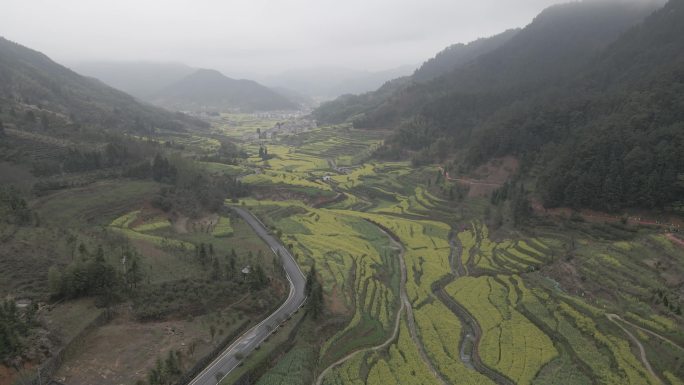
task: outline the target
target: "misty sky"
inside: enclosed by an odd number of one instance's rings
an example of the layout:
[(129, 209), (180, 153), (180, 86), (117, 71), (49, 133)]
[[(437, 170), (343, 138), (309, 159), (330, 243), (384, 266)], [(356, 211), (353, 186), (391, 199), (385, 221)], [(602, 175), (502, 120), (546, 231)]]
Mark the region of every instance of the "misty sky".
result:
[(256, 74), (275, 73), (289, 69), (330, 66), (369, 70), (387, 69), (409, 64), (419, 64), (448, 45), (494, 34), (513, 27), (524, 26), (545, 7), (568, 0), (238, 0), (2, 0), (0, 16), (0, 35), (47, 54), (57, 61), (66, 62), (111, 60), (128, 61), (176, 61), (199, 67), (216, 68), (228, 74)]

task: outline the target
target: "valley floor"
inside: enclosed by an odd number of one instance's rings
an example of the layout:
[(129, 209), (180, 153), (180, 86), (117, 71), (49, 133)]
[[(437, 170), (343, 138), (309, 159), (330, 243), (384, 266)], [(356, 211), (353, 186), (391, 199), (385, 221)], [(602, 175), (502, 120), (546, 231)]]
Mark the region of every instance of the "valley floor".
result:
[[(521, 212), (511, 198), (493, 199), (518, 166), (515, 158), (496, 160), (467, 176), (448, 175), (437, 165), (413, 167), (407, 162), (372, 161), (371, 152), (382, 142), (385, 132), (355, 130), (347, 126), (311, 128), (266, 139), (254, 135), (254, 130), (271, 128), (273, 122), (226, 114), (215, 119), (211, 133), (172, 139), (199, 167), (221, 178), (236, 178), (250, 188), (250, 197), (226, 200), (220, 211), (191, 216), (165, 212), (150, 205), (162, 183), (124, 179), (100, 180), (39, 197), (30, 204), (40, 219), (40, 227), (1, 227), (0, 251), (14, 257), (1, 259), (3, 271), (12, 271), (13, 280), (0, 283), (1, 290), (27, 296), (48, 296), (50, 259), (66, 275), (77, 260), (100, 257), (95, 241), (103, 241), (103, 259), (112, 265), (130, 267), (121, 254), (134, 259), (143, 273), (132, 296), (110, 307), (111, 319), (90, 329), (85, 328), (106, 309), (91, 299), (70, 300), (48, 306), (38, 312), (45, 332), (62, 331), (52, 352), (77, 337), (55, 377), (66, 385), (144, 383), (157, 371), (176, 367), (176, 379), (218, 346), (267, 316), (287, 295), (287, 284), (271, 251), (229, 207), (238, 206), (255, 214), (292, 254), (305, 274), (314, 267), (324, 295), (322, 317), (300, 316), (228, 374), (221, 384), (485, 384), (681, 384), (684, 379), (684, 321), (681, 315), (684, 281), (684, 243), (674, 222), (656, 224), (535, 208)], [(209, 157), (221, 146), (215, 138), (224, 135), (238, 143), (250, 156), (235, 164), (224, 164)], [(258, 288), (237, 273), (247, 265), (263, 267), (268, 283)], [(2, 384), (16, 380), (17, 371), (0, 371)], [(29, 377), (36, 366), (28, 363), (18, 374)], [(83, 246), (67, 241), (73, 235)]]
[[(344, 142), (366, 140), (366, 146), (371, 148), (374, 138), (363, 139), (366, 132), (336, 127), (302, 134), (305, 140), (284, 138), (266, 143), (271, 159), (250, 158), (247, 164), (253, 174), (242, 179), (256, 191), (258, 199), (242, 199), (238, 204), (256, 213), (290, 247), (303, 269), (314, 265), (325, 287), (329, 318), (315, 328), (322, 333), (315, 342), (303, 338), (291, 352), (273, 361), (276, 367), (262, 377), (259, 383), (378, 384), (502, 383), (521, 384), (570, 384), (679, 384), (684, 376), (684, 368), (679, 358), (684, 337), (678, 306), (663, 305), (663, 297), (680, 298), (684, 274), (684, 252), (670, 228), (633, 221), (594, 220), (540, 212), (525, 219), (525, 224), (515, 226), (510, 202), (491, 203), (489, 199), (500, 183), (468, 193), (472, 178), (446, 177), (438, 167), (411, 168), (407, 163), (362, 161), (340, 171), (338, 160), (356, 156), (358, 150)], [(283, 362), (303, 369), (308, 374), (303, 380), (283, 372)], [(299, 349), (309, 349), (318, 355), (315, 365), (297, 359), (304, 356)], [(347, 138), (343, 134), (326, 143), (332, 131), (354, 133)], [(401, 254), (391, 242), (399, 242), (405, 251)], [(502, 167), (515, 168), (511, 161), (501, 161)], [(404, 262), (407, 268), (405, 281), (401, 273)], [(490, 166), (493, 180), (499, 171)], [(387, 241), (387, 232), (397, 241)]]

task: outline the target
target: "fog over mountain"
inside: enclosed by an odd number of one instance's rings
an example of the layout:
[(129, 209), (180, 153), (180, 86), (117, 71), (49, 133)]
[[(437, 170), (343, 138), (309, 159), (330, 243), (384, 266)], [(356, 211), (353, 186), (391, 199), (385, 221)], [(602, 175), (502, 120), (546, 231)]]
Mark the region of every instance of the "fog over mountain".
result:
[(331, 67), (321, 67), (286, 71), (279, 74), (263, 77), (262, 82), (266, 85), (290, 89), (318, 100), (332, 99), (338, 96), (346, 94), (357, 94), (375, 90), (387, 81), (411, 74), (418, 66), (410, 65), (405, 65), (400, 67), (378, 71), (362, 71), (345, 68)]
[(451, 0), (286, 0), (200, 0), (90, 1), (4, 0), (0, 15), (0, 370), (0, 385), (121, 385), (314, 385), (684, 385), (684, 0), (537, 0), (458, 2)]
[(69, 64), (71, 69), (86, 76), (94, 77), (111, 86), (128, 93), (140, 99), (146, 99), (173, 83), (194, 72), (195, 68), (179, 63), (139, 62), (81, 62)]
[(144, 1), (124, 0), (113, 2), (95, 2), (84, 0), (47, 1), (5, 0), (0, 18), (3, 36), (45, 53), (59, 62), (71, 63), (89, 61), (142, 61), (183, 63), (194, 68), (214, 68), (233, 78), (255, 78), (301, 68), (335, 67), (374, 72), (420, 63), (445, 47), (460, 42), (464, 43), (527, 24), (542, 9), (563, 0), (541, 0), (456, 2), (448, 0), (431, 0), (419, 2), (406, 0), (330, 1), (297, 0), (282, 2), (243, 0), (224, 2), (206, 0)]

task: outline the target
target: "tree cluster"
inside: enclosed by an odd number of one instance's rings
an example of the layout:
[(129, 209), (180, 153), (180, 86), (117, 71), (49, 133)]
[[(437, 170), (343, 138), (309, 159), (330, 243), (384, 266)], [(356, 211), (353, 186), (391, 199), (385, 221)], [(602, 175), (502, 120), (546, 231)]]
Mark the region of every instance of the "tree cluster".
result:
[(177, 174), (174, 184), (169, 187), (162, 188), (159, 194), (152, 201), (153, 205), (165, 211), (176, 209), (191, 215), (198, 214), (204, 211), (217, 212), (223, 209), (225, 200), (245, 196), (248, 192), (248, 188), (235, 178), (229, 176), (215, 177), (203, 170), (188, 163), (179, 166), (176, 162)]
[(49, 286), (54, 297), (70, 299), (91, 296), (96, 296), (100, 305), (108, 305), (123, 295), (125, 289), (135, 288), (142, 279), (142, 269), (136, 255), (128, 256), (125, 268), (125, 273), (118, 270), (106, 260), (104, 249), (100, 245), (94, 253), (89, 252), (83, 243), (79, 247), (79, 256), (64, 269), (60, 269), (55, 266), (51, 267), (48, 274)]
[[(499, 207), (499, 211), (497, 211), (497, 216), (501, 216), (501, 205), (508, 204), (512, 221), (514, 227), (518, 227), (526, 223), (532, 214), (532, 208), (529, 201), (529, 194), (522, 183), (515, 181), (506, 182), (499, 188), (493, 191), (490, 200), (492, 204)], [(499, 225), (503, 218), (497, 218), (495, 222)]]
[(32, 212), (23, 196), (16, 188), (0, 186), (0, 221), (11, 224), (20, 225), (25, 225), (30, 223), (32, 218)]
[(264, 161), (271, 159), (273, 156), (268, 153), (268, 148), (265, 146), (260, 146), (259, 149), (259, 157)]
[(161, 154), (156, 154), (153, 160), (151, 165), (151, 169), (152, 179), (158, 182), (167, 183), (171, 184), (175, 182), (177, 171), (175, 167), (165, 158), (160, 155)]
[(31, 327), (35, 321), (35, 315), (36, 309), (35, 305), (31, 306), (22, 314), (13, 300), (6, 300), (0, 303), (0, 362), (7, 363), (11, 359), (18, 355), (22, 350), (25, 338), (28, 334)]
[(305, 293), (308, 299), (307, 300), (308, 311), (313, 319), (318, 319), (322, 314), (324, 310), (324, 305), (323, 288), (317, 277), (315, 264), (313, 264), (307, 275), (305, 287)]
[(157, 359), (155, 367), (151, 369), (147, 376), (147, 381), (138, 381), (137, 385), (170, 385), (175, 384), (182, 374), (183, 373), (182, 358), (182, 352), (172, 350), (168, 352), (167, 357), (163, 360), (159, 358)]
[(241, 159), (244, 159), (248, 157), (248, 153), (233, 143), (228, 141), (222, 140), (219, 148), (215, 154), (202, 157), (201, 160), (203, 161), (220, 163), (224, 164), (235, 165), (239, 163)]

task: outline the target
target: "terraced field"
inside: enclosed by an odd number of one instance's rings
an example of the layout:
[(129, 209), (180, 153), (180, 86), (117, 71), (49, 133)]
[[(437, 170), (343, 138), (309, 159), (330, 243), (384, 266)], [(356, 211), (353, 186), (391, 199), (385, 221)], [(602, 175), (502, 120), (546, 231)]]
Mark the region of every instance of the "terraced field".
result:
[(481, 277), (477, 278), (465, 277), (457, 280), (447, 287), (447, 292), (478, 320), (482, 331), (478, 352), (484, 364), (500, 372), (518, 384), (529, 384), (542, 367), (558, 354), (549, 337), (515, 309), (517, 294), (508, 277)]
[(134, 211), (115, 219), (109, 226), (110, 229), (125, 235), (129, 238), (148, 242), (163, 248), (169, 248), (183, 250), (194, 250), (194, 245), (190, 243), (166, 237), (150, 234), (154, 231), (168, 227), (168, 221), (161, 220), (157, 221), (152, 221), (138, 226), (132, 227), (133, 222), (137, 220), (140, 211)]
[(298, 135), (286, 138), (285, 143), (295, 146), (303, 153), (307, 154), (320, 159), (329, 159), (334, 160), (337, 166), (354, 166), (359, 164), (368, 157), (373, 150), (380, 144), (387, 133), (380, 130), (358, 130), (344, 125), (342, 126), (326, 127), (320, 128)]
[(251, 114), (225, 113), (218, 118), (218, 122), (214, 125), (217, 130), (223, 134), (230, 137), (241, 140), (248, 140), (257, 133), (257, 129), (262, 130), (272, 128), (279, 120), (275, 118), (266, 118), (262, 116)]
[(282, 240), (290, 248), (300, 264), (310, 266), (315, 264), (325, 290), (330, 296), (331, 311), (341, 315), (352, 315), (349, 323), (328, 340), (321, 350), (321, 361), (326, 362), (334, 361), (349, 351), (381, 341), (390, 333), (398, 303), (398, 263), (396, 259), (396, 251), (389, 248), (389, 241), (379, 229), (360, 218), (328, 210), (314, 209), (301, 204), (265, 201), (250, 208), (264, 217), (266, 222), (282, 232)]
[[(679, 384), (684, 372), (677, 350), (684, 340), (681, 317), (653, 301), (653, 294), (675, 276), (684, 275), (684, 253), (663, 236), (646, 229), (628, 229), (571, 222), (559, 225), (546, 223), (520, 231), (507, 224), (492, 230), (489, 211), (500, 210), (484, 198), (468, 198), (449, 181), (437, 176), (438, 167), (411, 168), (406, 162), (362, 162), (377, 141), (370, 133), (365, 137), (346, 127), (320, 128), (269, 145), (273, 160), (249, 159), (263, 173), (242, 179), (252, 185), (292, 189), (307, 188), (336, 195), (341, 199), (314, 205), (290, 198), (266, 197), (242, 200), (239, 204), (249, 207), (290, 247), (305, 271), (314, 264), (323, 284), (332, 329), (318, 349), (317, 368), (300, 383), (309, 383), (317, 378), (321, 384), (557, 384), (560, 378), (563, 384)], [(640, 335), (657, 378), (650, 374), (631, 337), (607, 317), (613, 312), (675, 344), (654, 343), (644, 331), (631, 330)], [(402, 260), (406, 267), (406, 280), (402, 290), (400, 268)], [(392, 243), (397, 241), (405, 250), (401, 254)], [(295, 368), (305, 364), (287, 361)], [(282, 383), (299, 383), (292, 379)]]

